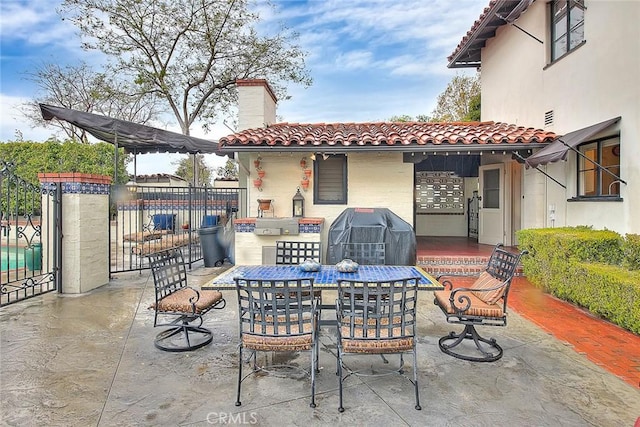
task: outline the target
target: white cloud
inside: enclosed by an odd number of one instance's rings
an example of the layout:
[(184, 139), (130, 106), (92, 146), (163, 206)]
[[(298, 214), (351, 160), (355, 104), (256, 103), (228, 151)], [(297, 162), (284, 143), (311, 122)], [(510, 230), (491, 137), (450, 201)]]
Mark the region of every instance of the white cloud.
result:
[[(292, 84), (288, 89), (291, 99), (279, 103), (277, 114), (280, 120), (291, 122), (355, 122), (385, 120), (394, 115), (429, 114), (434, 108), (437, 96), (457, 71), (446, 68), (447, 58), (488, 4), (488, 0), (402, 0), (311, 0), (304, 2), (275, 0), (275, 10), (260, 4), (259, 10), (263, 19), (260, 29), (277, 29), (276, 22), (286, 21), (288, 27), (300, 34), (298, 42), (309, 55), (306, 62), (315, 83), (309, 89)], [(46, 140), (55, 130), (30, 128), (15, 109), (36, 95), (34, 86), (25, 83), (22, 74), (38, 63), (57, 62), (64, 65), (82, 60), (90, 64), (100, 63), (103, 59), (98, 53), (82, 51), (74, 25), (67, 21), (62, 21), (54, 10), (62, 3), (45, 0), (1, 0), (0, 5), (0, 30), (4, 46), (11, 46), (12, 41), (26, 48), (2, 52), (2, 84), (0, 98), (0, 141), (13, 140), (17, 129), (23, 133), (25, 139)], [(152, 154), (137, 156), (137, 170), (138, 174), (173, 173), (176, 167), (172, 163), (185, 155)], [(197, 124), (192, 127), (192, 135), (213, 140), (233, 132), (220, 122), (206, 135)], [(223, 165), (227, 158), (207, 154), (206, 162), (215, 168)], [(157, 126), (179, 132), (177, 127)], [(167, 118), (169, 124), (174, 118)]]
[(44, 141), (57, 133), (54, 128), (49, 129), (40, 127), (32, 127), (24, 116), (21, 110), (22, 106), (30, 101), (28, 98), (4, 95), (0, 93), (0, 142), (19, 140), (21, 135), (23, 140), (32, 141)]

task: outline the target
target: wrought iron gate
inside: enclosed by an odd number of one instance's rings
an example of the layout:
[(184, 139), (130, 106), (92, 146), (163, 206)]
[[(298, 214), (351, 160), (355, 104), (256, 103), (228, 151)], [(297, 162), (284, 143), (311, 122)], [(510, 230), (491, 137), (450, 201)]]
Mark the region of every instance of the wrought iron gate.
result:
[(61, 189), (59, 184), (50, 184), (42, 189), (16, 175), (13, 164), (0, 160), (0, 247), (1, 251), (0, 266), (0, 307), (60, 289), (61, 243), (60, 223), (61, 211)]
[(479, 203), (481, 199), (477, 191), (473, 191), (473, 197), (467, 200), (468, 208), (468, 237), (478, 239), (479, 215)]

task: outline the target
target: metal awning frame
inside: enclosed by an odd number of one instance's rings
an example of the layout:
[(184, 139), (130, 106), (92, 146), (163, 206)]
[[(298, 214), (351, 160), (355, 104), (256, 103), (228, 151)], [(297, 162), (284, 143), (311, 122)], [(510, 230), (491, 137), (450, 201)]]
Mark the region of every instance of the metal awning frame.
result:
[[(569, 149), (574, 152), (579, 156), (587, 160), (593, 164), (598, 168), (606, 172), (612, 176), (618, 181), (626, 185), (627, 185), (627, 182), (617, 175), (610, 171), (605, 167), (600, 164), (596, 161), (587, 157), (576, 148), (568, 144), (562, 140), (562, 137), (556, 140), (560, 142), (564, 145)], [(555, 182), (559, 185), (566, 189), (566, 186), (542, 170), (536, 164), (533, 168), (549, 178)], [(519, 153), (515, 152), (514, 155), (520, 159), (526, 161)]]

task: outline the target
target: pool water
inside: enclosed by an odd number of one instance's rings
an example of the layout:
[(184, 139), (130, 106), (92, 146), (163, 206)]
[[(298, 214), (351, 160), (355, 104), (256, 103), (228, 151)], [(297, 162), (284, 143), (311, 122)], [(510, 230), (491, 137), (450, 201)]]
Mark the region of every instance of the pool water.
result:
[(0, 270), (5, 271), (12, 269), (20, 268), (24, 267), (25, 263), (24, 258), (24, 248), (4, 246), (2, 246), (0, 253)]

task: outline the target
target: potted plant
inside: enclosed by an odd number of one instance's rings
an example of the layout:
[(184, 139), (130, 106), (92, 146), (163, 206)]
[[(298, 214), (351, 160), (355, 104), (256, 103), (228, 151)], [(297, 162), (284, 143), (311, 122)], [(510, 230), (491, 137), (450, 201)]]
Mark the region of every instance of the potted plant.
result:
[(260, 190), (261, 190), (262, 183), (262, 179), (258, 178), (259, 179), (254, 179), (253, 182), (254, 187), (255, 187)]

